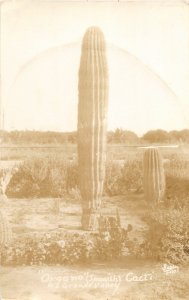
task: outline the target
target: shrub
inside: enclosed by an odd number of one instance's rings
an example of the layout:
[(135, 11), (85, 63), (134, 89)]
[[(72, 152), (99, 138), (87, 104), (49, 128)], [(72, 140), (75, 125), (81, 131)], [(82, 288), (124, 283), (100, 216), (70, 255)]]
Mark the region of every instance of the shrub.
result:
[(125, 192), (132, 191), (137, 191), (142, 190), (142, 162), (141, 160), (133, 159), (129, 159), (122, 165), (119, 164), (119, 162), (113, 161), (108, 161), (106, 169), (106, 174), (104, 186), (104, 190), (107, 195), (112, 196), (124, 194)]
[(61, 265), (81, 263), (87, 263), (95, 261), (110, 261), (125, 256), (129, 255), (129, 242), (128, 233), (131, 229), (131, 225), (126, 229), (122, 228), (116, 220), (119, 219), (112, 217), (105, 218), (101, 219), (101, 224), (100, 229), (97, 233), (83, 232), (77, 233), (69, 232), (47, 233), (42, 236), (36, 235), (30, 235), (19, 237), (17, 237), (9, 247), (4, 246), (2, 249), (1, 261), (2, 265), (52, 265), (59, 264)]
[(4, 247), (2, 255), (2, 264), (7, 265), (32, 265), (49, 264), (47, 265), (56, 264), (72, 264), (78, 262), (82, 262), (87, 259), (88, 240), (85, 234), (81, 235), (81, 234), (74, 233), (66, 234), (55, 233), (53, 234), (46, 234), (41, 237), (37, 236), (30, 236), (18, 238), (12, 245), (8, 247)]
[[(7, 192), (8, 197), (9, 196), (11, 196), (19, 198), (39, 197), (40, 193), (40, 188), (38, 184), (33, 182), (27, 178), (20, 178), (20, 180), (14, 185), (12, 189), (11, 190), (10, 185)], [(13, 184), (15, 183), (10, 183)]]
[(78, 171), (78, 166), (76, 161), (72, 161), (68, 163), (67, 164), (67, 170), (66, 183), (66, 187), (67, 191), (69, 191), (73, 189), (78, 189), (78, 176), (79, 178)]
[(43, 185), (43, 184), (47, 177), (48, 171), (48, 167), (45, 159), (37, 158), (38, 159), (27, 160), (17, 168), (17, 170), (13, 175), (10, 181), (7, 191), (7, 196), (12, 197), (10, 196), (22, 198), (23, 197), (38, 197), (40, 194), (40, 186)]
[[(78, 178), (79, 178), (77, 162), (75, 161), (70, 161), (59, 157), (49, 158), (42, 158), (28, 159), (15, 170), (7, 188), (6, 193), (9, 197), (25, 198), (32, 197), (61, 197), (66, 194), (72, 193), (73, 190), (78, 190)], [(106, 174), (104, 184), (104, 194), (111, 196), (120, 195), (130, 191), (142, 191), (142, 158), (135, 155), (127, 158), (122, 166), (118, 161), (112, 160), (108, 160), (106, 164)], [(184, 199), (189, 193), (189, 163), (183, 158), (178, 155), (173, 154), (168, 156), (170, 160), (170, 164), (165, 166), (166, 180), (166, 192), (167, 198), (172, 199), (176, 196)]]
[[(170, 162), (166, 169), (166, 196), (169, 202), (176, 198), (177, 199), (182, 199), (183, 204), (183, 200), (187, 198), (189, 194), (189, 161), (176, 154), (169, 156)], [(184, 201), (186, 202), (184, 203), (188, 205), (188, 201)]]
[(184, 208), (182, 209), (189, 207), (189, 193), (186, 197), (183, 192), (179, 195), (178, 196), (176, 192), (172, 197), (168, 196), (165, 200), (165, 206), (168, 207), (175, 209), (180, 209)]
[(104, 193), (110, 196), (113, 196), (118, 195), (122, 193), (122, 166), (117, 163), (117, 162), (109, 160), (107, 163), (106, 168), (106, 174), (104, 184)]
[(142, 160), (133, 159), (126, 162), (122, 170), (122, 185), (124, 186), (125, 190), (129, 191), (133, 190), (137, 191), (141, 190), (143, 185), (142, 182)]
[(70, 163), (64, 159), (58, 158), (36, 158), (27, 160), (19, 166), (17, 171), (13, 176), (8, 187), (7, 191), (7, 195), (10, 197), (26, 198), (29, 197), (61, 197), (67, 193), (71, 189), (77, 187), (77, 165), (74, 163)]
[(189, 161), (184, 156), (176, 154), (172, 154), (168, 156), (169, 161), (169, 165), (166, 168), (166, 172), (167, 176), (170, 176), (178, 178), (185, 178), (189, 179)]
[(126, 256), (130, 254), (130, 248), (131, 244), (128, 237), (128, 232), (132, 230), (132, 226), (129, 224), (127, 228), (127, 229), (121, 227), (119, 215), (116, 216), (118, 217), (102, 217), (100, 218), (99, 227), (99, 232), (95, 240), (95, 252), (98, 260), (102, 260), (103, 261), (115, 259), (119, 258), (123, 256)]
[[(72, 194), (72, 190), (78, 190), (78, 167), (75, 161), (70, 162), (70, 161), (60, 158), (54, 157), (56, 158), (37, 158), (24, 161), (13, 174), (7, 189), (7, 195), (10, 197), (24, 198), (35, 197), (61, 197), (67, 194)], [(141, 176), (142, 170), (142, 162), (135, 160), (129, 160), (122, 167), (117, 161), (109, 160), (106, 165), (106, 173), (104, 185), (104, 193), (110, 196), (119, 195), (129, 190), (136, 190), (140, 188), (142, 180)]]
[(139, 246), (139, 253), (143, 256), (149, 258), (154, 258), (162, 262), (166, 263), (183, 264), (189, 262), (189, 222), (188, 215), (189, 211), (185, 208), (179, 209), (169, 208), (161, 208), (151, 211), (147, 217), (146, 216), (146, 221), (148, 225), (148, 229), (146, 233), (145, 241)]

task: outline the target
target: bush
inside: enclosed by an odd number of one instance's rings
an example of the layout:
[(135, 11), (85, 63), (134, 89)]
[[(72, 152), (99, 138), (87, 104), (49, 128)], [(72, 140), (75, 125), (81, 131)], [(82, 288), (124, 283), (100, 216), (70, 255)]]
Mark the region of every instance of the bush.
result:
[[(78, 166), (76, 162), (55, 157), (53, 158), (36, 158), (27, 160), (17, 168), (17, 171), (14, 171), (6, 192), (9, 197), (27, 198), (28, 197), (61, 197), (67, 194), (71, 194), (73, 190), (78, 190)], [(142, 158), (135, 155), (122, 162), (111, 160), (107, 160), (104, 187), (104, 194), (111, 196), (120, 195), (130, 191), (142, 191), (143, 187), (142, 179), (143, 173)], [(189, 192), (189, 163), (180, 155), (169, 155), (170, 163), (165, 166), (166, 176), (166, 195), (168, 199), (172, 199), (176, 196), (185, 199)]]
[(40, 186), (42, 186), (45, 181), (47, 177), (48, 171), (48, 167), (45, 159), (37, 158), (39, 159), (28, 160), (24, 161), (24, 163), (20, 165), (14, 173), (8, 186), (7, 193), (7, 194), (10, 198), (11, 196), (16, 197), (22, 198), (23, 197), (36, 197), (40, 196)]
[(31, 236), (25, 237), (15, 240), (13, 245), (6, 248), (5, 246), (2, 253), (2, 264), (7, 265), (34, 265), (49, 264), (47, 265), (56, 264), (72, 264), (78, 262), (82, 262), (88, 258), (88, 241), (86, 235), (82, 235), (74, 233), (69, 235), (65, 233), (64, 235), (58, 234), (46, 234), (42, 237), (36, 236)]
[(63, 159), (51, 158), (36, 158), (31, 160), (27, 160), (22, 164), (18, 168), (17, 172), (13, 176), (9, 184), (7, 191), (7, 195), (10, 197), (26, 198), (29, 197), (61, 197), (70, 191), (69, 190), (77, 187), (77, 182), (78, 178), (77, 173), (77, 167), (76, 163), (71, 163)]
[[(19, 166), (16, 172), (14, 172), (7, 189), (7, 195), (10, 197), (20, 198), (39, 197), (61, 197), (67, 194), (71, 194), (73, 190), (78, 190), (78, 167), (75, 161), (71, 162), (67, 160), (54, 157), (56, 158), (37, 158), (24, 161), (24, 163)], [(104, 185), (104, 193), (110, 196), (113, 196), (122, 194), (126, 191), (139, 189), (141, 187), (142, 177), (142, 163), (137, 160), (127, 161), (122, 167), (118, 162), (109, 160), (106, 166), (106, 173)]]
[(104, 184), (104, 193), (108, 195), (109, 196), (113, 196), (118, 195), (122, 193), (122, 168), (117, 162), (109, 160), (107, 163), (106, 168), (106, 172)]
[(171, 154), (173, 155), (169, 155), (168, 160), (169, 158), (170, 162), (167, 168), (166, 167), (166, 172), (167, 176), (171, 176), (176, 178), (189, 179), (189, 162), (186, 157), (185, 157), (181, 155), (175, 154)]
[(108, 161), (106, 169), (106, 174), (104, 188), (105, 193), (110, 196), (120, 195), (126, 193), (124, 192), (133, 191), (138, 191), (142, 189), (142, 161), (140, 160), (136, 160), (132, 159), (125, 162), (123, 166), (121, 166), (118, 162), (114, 161)]
[(142, 189), (143, 185), (142, 179), (143, 173), (142, 175), (143, 169), (142, 164), (142, 160), (137, 160), (137, 159), (135, 160), (130, 160), (126, 162), (122, 170), (122, 185), (124, 186), (125, 190), (129, 191), (133, 190), (138, 191)]
[(139, 246), (139, 252), (143, 257), (148, 258), (153, 258), (158, 260), (164, 263), (183, 264), (189, 262), (189, 217), (188, 219), (189, 212), (187, 208), (177, 209), (172, 208), (160, 208), (152, 211), (146, 218), (148, 229), (146, 233), (145, 241)]
[(1, 248), (1, 261), (2, 265), (53, 265), (58, 264), (63, 265), (81, 263), (88, 263), (92, 261), (110, 261), (122, 256), (126, 256), (129, 255), (129, 244), (128, 233), (131, 229), (130, 225), (127, 230), (122, 228), (117, 222), (114, 217), (109, 217), (105, 219), (102, 219), (107, 221), (103, 224), (101, 218), (101, 226), (99, 232), (95, 233), (77, 233), (67, 232), (46, 234), (40, 237), (39, 235), (27, 236), (18, 238), (8, 247)]
[(96, 235), (95, 244), (95, 252), (98, 260), (102, 260), (103, 261), (115, 259), (125, 256), (129, 256), (132, 243), (129, 241), (128, 234), (132, 229), (132, 227), (129, 223), (127, 229), (121, 227), (119, 215), (116, 216), (118, 217), (100, 217), (99, 232), (97, 236)]
[(180, 200), (187, 205), (188, 205), (188, 201), (182, 201), (188, 198), (189, 192), (189, 161), (187, 161), (184, 157), (177, 155), (174, 154), (169, 157), (170, 161), (169, 166), (165, 167), (166, 173), (166, 196), (168, 200), (168, 202), (173, 201), (175, 198)]

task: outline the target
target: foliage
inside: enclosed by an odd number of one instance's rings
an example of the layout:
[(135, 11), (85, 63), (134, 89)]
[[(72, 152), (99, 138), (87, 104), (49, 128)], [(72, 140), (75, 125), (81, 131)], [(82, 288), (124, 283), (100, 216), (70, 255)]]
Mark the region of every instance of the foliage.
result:
[[(12, 177), (8, 185), (6, 193), (9, 197), (27, 198), (32, 197), (61, 197), (67, 194), (71, 195), (78, 194), (71, 198), (75, 198), (80, 199), (78, 184), (78, 168), (76, 160), (67, 160), (57, 156), (53, 156), (55, 157), (35, 158), (25, 160), (23, 164), (19, 165), (16, 170), (13, 171)], [(142, 191), (143, 172), (142, 157), (138, 154), (135, 153), (128, 156), (123, 160), (108, 159), (106, 165), (106, 172), (104, 184), (104, 194), (111, 196), (120, 195), (130, 191)], [(175, 198), (186, 199), (189, 192), (189, 163), (184, 156), (175, 154), (163, 155), (169, 162), (165, 165), (166, 183), (166, 196), (169, 202)]]
[(185, 208), (177, 209), (169, 207), (168, 208), (162, 207), (151, 211), (145, 219), (148, 225), (148, 230), (147, 230), (144, 242), (139, 246), (139, 252), (143, 257), (148, 258), (153, 258), (158, 260), (164, 263), (184, 264), (189, 262), (189, 222), (188, 215), (189, 211)]
[(0, 134), (2, 138), (5, 143), (17, 144), (21, 145), (22, 144), (48, 144), (52, 143), (56, 144), (61, 143), (67, 143), (67, 142), (71, 143), (76, 142), (77, 137), (77, 133), (75, 132), (63, 132), (43, 131), (33, 131), (29, 130), (21, 131), (16, 130), (14, 131), (8, 131), (10, 132), (5, 131), (1, 131)]
[(104, 191), (107, 195), (111, 196), (115, 196), (116, 195), (121, 194), (122, 188), (122, 166), (117, 163), (114, 161), (109, 160), (106, 167), (106, 174), (104, 184)]
[[(29, 159), (19, 166), (16, 172), (14, 172), (7, 189), (7, 195), (10, 197), (26, 198), (33, 197), (61, 197), (67, 194), (73, 195), (74, 191), (78, 193), (78, 169), (76, 161), (70, 161), (60, 158), (55, 157), (53, 158), (42, 158)], [(104, 193), (111, 196), (123, 194), (126, 191), (139, 189), (142, 185), (142, 162), (138, 160), (133, 160), (125, 162), (121, 166), (118, 161), (108, 160), (106, 166), (106, 173), (104, 185)], [(76, 198), (80, 198), (79, 194)]]
[(165, 143), (169, 142), (169, 143), (173, 142), (182, 143), (188, 143), (189, 141), (189, 129), (179, 130), (181, 131), (176, 131), (176, 130), (168, 132), (164, 130), (159, 129), (157, 130), (151, 130), (145, 133), (142, 138), (145, 141), (152, 143)]
[(87, 252), (88, 242), (86, 236), (75, 233), (71, 234), (58, 234), (46, 234), (43, 236), (30, 236), (22, 237), (14, 241), (14, 244), (8, 247), (4, 247), (2, 255), (2, 264), (9, 265), (22, 265), (59, 264), (72, 264), (76, 262), (82, 262), (87, 259)]
[[(32, 131), (28, 130), (24, 131), (20, 131), (16, 130), (17, 131), (9, 131), (11, 132), (4, 131), (0, 131), (0, 137), (4, 143), (13, 144), (20, 144), (18, 145), (25, 144), (30, 145), (37, 144), (56, 144), (73, 143), (77, 143), (77, 132), (69, 132), (37, 131)], [(151, 130), (145, 133), (142, 138), (139, 138), (134, 132), (118, 128), (113, 131), (108, 131), (108, 139), (107, 137), (109, 143), (120, 143), (133, 144), (140, 143), (144, 141), (155, 143), (174, 142), (189, 143), (189, 129), (179, 130), (181, 131), (175, 130), (168, 132), (160, 129), (156, 130)]]
[(37, 158), (33, 159), (29, 159), (25, 161), (19, 167), (17, 171), (13, 176), (11, 180), (7, 190), (7, 194), (11, 197), (25, 198), (30, 197), (61, 197), (65, 194), (71, 189), (76, 187), (78, 178), (77, 173), (77, 167), (75, 163), (71, 163), (61, 158), (60, 159), (54, 158)]
[(185, 129), (178, 131), (179, 130), (170, 131), (169, 133), (170, 139), (173, 143), (174, 142), (189, 143), (189, 129)]
[(184, 201), (187, 197), (188, 199), (189, 191), (189, 161), (186, 160), (182, 155), (178, 155), (174, 154), (175, 155), (170, 156), (170, 162), (167, 168), (166, 169), (166, 194), (168, 202), (172, 202), (175, 198), (183, 203), (187, 204), (188, 202), (189, 201)]
[(140, 143), (140, 139), (139, 138), (134, 132), (118, 128), (114, 131), (112, 131), (108, 133), (108, 142), (110, 143), (121, 144), (119, 143), (132, 144), (136, 144)]
[(123, 256), (124, 255), (126, 256), (130, 254), (130, 249), (131, 243), (129, 242), (128, 233), (132, 230), (132, 226), (129, 224), (127, 228), (127, 229), (121, 227), (119, 214), (118, 216), (118, 213), (116, 217), (101, 217), (99, 223), (99, 232), (95, 240), (95, 246), (97, 258), (103, 261), (108, 260), (119, 258)]
[(142, 188), (142, 161), (138, 159), (131, 159), (133, 160), (128, 160), (123, 162), (123, 165), (118, 162), (109, 160), (107, 164), (106, 170), (106, 174), (104, 186), (104, 191), (107, 195), (112, 196), (124, 194), (125, 192), (132, 191), (140, 191)]
[(131, 160), (126, 161), (122, 170), (122, 185), (126, 191), (132, 191), (132, 190), (136, 191), (140, 191), (142, 188), (142, 161), (136, 158)]
[(129, 244), (128, 233), (131, 229), (131, 226), (128, 226), (127, 230), (122, 228), (119, 224), (119, 222), (114, 222), (119, 218), (109, 217), (106, 222), (106, 225), (101, 225), (99, 232), (95, 233), (85, 232), (84, 233), (62, 232), (47, 233), (42, 236), (37, 235), (30, 235), (18, 237), (9, 247), (4, 246), (1, 253), (2, 265), (35, 265), (46, 264), (51, 265), (58, 264), (63, 265), (81, 263), (88, 263), (92, 261), (99, 261), (106, 260), (110, 261), (119, 257), (129, 255)]
[(156, 143), (169, 142), (169, 136), (168, 132), (164, 130), (159, 129), (157, 130), (152, 130), (147, 132), (147, 133), (143, 135), (143, 140), (144, 140), (151, 143)]

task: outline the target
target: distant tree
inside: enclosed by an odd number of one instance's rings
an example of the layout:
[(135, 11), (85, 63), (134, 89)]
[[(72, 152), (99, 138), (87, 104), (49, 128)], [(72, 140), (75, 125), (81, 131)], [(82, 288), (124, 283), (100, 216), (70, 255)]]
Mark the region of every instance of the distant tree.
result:
[(124, 131), (122, 129), (118, 128), (117, 128), (113, 134), (113, 142), (118, 143), (122, 143), (124, 139)]
[(7, 141), (7, 137), (8, 139), (6, 131), (2, 130), (0, 130), (0, 143), (6, 143)]
[(122, 143), (131, 144), (138, 143), (140, 141), (138, 137), (134, 132), (125, 130), (118, 128), (114, 131), (112, 131), (108, 133), (108, 142), (111, 143)]
[(181, 135), (180, 131), (174, 130), (172, 131), (170, 131), (169, 134), (169, 138), (170, 142), (180, 142), (181, 140)]
[(113, 138), (114, 132), (112, 131), (108, 131), (107, 134), (107, 142), (109, 143), (113, 143)]
[(68, 142), (70, 143), (74, 143), (72, 144), (77, 143), (77, 132), (70, 132), (68, 135)]
[(189, 129), (183, 129), (185, 130), (181, 130), (180, 133), (180, 138), (182, 142), (184, 142), (189, 143)]
[(164, 130), (159, 129), (157, 130), (153, 130), (149, 131), (143, 135), (142, 139), (148, 142), (153, 143), (164, 143), (169, 142), (169, 134), (168, 132)]
[(169, 132), (170, 140), (174, 142), (183, 143), (189, 143), (189, 129), (185, 129), (178, 131), (179, 130), (174, 130)]
[[(0, 137), (3, 141), (3, 143), (18, 144), (22, 145), (47, 144), (56, 144), (73, 143), (73, 144), (77, 143), (77, 132), (62, 132), (46, 131), (24, 130), (16, 130), (14, 131), (1, 131), (0, 133)], [(131, 144), (129, 145), (140, 143), (140, 139), (139, 138), (134, 132), (118, 128), (114, 131), (109, 131), (107, 135), (108, 144), (109, 143), (120, 143)]]

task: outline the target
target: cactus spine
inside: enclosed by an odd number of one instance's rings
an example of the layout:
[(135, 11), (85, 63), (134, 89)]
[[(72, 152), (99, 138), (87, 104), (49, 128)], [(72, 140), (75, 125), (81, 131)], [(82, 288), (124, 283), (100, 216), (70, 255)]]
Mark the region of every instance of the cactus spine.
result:
[(150, 203), (152, 205), (158, 205), (163, 199), (165, 192), (165, 177), (162, 158), (159, 152), (158, 148), (153, 148), (153, 147), (147, 149), (144, 154), (144, 162), (143, 160), (144, 168), (144, 176), (143, 180), (144, 184), (144, 192), (146, 201)]
[(108, 99), (108, 70), (106, 56), (106, 50), (104, 36), (100, 29), (96, 27), (90, 27), (86, 32), (83, 38), (79, 72), (79, 82), (78, 86), (79, 92), (78, 115), (78, 159), (80, 179), (80, 189), (82, 200), (82, 225), (83, 229), (94, 230), (98, 227), (98, 217), (100, 212), (102, 192), (103, 192), (103, 184), (105, 172), (106, 148), (107, 109)]

